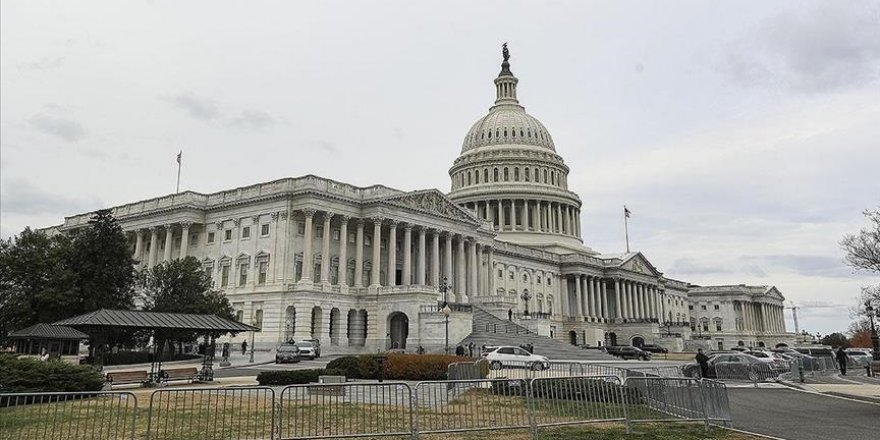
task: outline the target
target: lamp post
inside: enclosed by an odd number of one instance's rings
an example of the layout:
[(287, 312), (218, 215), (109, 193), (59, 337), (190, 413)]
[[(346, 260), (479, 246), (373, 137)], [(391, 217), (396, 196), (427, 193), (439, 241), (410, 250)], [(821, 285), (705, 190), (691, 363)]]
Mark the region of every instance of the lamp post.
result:
[(873, 350), (872, 357), (874, 361), (880, 361), (880, 337), (875, 326), (874, 317), (877, 316), (877, 311), (873, 307), (870, 302), (871, 301), (866, 301), (865, 305), (865, 309), (870, 321), (871, 331), (871, 338)]
[(443, 295), (443, 302), (441, 307), (441, 311), (444, 315), (445, 331), (445, 352), (448, 356), (449, 352), (449, 317), (452, 311), (448, 304), (447, 294), (451, 285), (448, 282), (448, 278), (444, 277), (441, 283), (438, 287), (440, 291)]
[[(251, 331), (251, 339), (250, 350), (249, 363), (254, 363), (254, 349), (255, 335), (255, 331)], [(252, 319), (251, 325), (255, 327), (257, 326), (257, 324), (256, 319)]]
[(521, 300), (522, 298), (525, 303), (525, 311), (524, 315), (525, 317), (529, 317), (529, 310), (528, 305), (529, 307), (529, 300), (531, 299), (531, 295), (529, 292), (524, 292), (521, 296)]

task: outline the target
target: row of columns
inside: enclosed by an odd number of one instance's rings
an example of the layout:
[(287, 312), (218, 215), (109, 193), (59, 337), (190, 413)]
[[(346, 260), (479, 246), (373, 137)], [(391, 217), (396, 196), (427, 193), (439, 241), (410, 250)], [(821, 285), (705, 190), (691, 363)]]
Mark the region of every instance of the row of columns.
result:
[[(491, 247), (479, 243), (472, 237), (415, 225), (381, 217), (375, 217), (368, 219), (357, 219), (355, 223), (355, 269), (353, 287), (363, 287), (363, 266), (365, 259), (365, 230), (369, 221), (372, 228), (372, 249), (369, 287), (390, 286), (398, 285), (396, 275), (398, 256), (397, 239), (400, 233), (399, 229), (403, 229), (401, 273), (401, 285), (430, 285), (439, 288), (441, 275), (450, 282), (455, 301), (468, 303), (468, 296), (478, 294), (481, 278), (479, 268), (484, 257), (491, 263), (493, 256)], [(325, 233), (323, 237), (321, 255), (331, 255), (330, 240), (331, 221), (337, 216), (340, 223), (340, 236), (338, 252), (340, 267), (337, 285), (349, 285), (347, 266), (349, 216), (339, 215), (329, 212), (321, 212), (321, 219)], [(302, 275), (299, 281), (305, 283), (312, 282), (313, 239), (314, 235), (316, 210), (306, 209), (304, 213), (304, 235)], [(330, 258), (322, 259), (320, 278), (321, 283), (330, 284)], [(385, 223), (387, 227), (386, 253), (383, 257), (381, 242)], [(381, 262), (384, 258), (386, 265), (385, 280), (381, 279)], [(486, 264), (489, 268), (487, 275), (491, 275), (491, 264)], [(441, 239), (444, 245), (441, 259)], [(411, 252), (415, 243), (415, 251)]]
[(663, 321), (664, 306), (662, 301), (663, 292), (659, 286), (625, 279), (608, 279), (591, 275), (581, 274), (567, 277), (574, 283), (573, 298), (569, 298), (570, 292), (568, 285), (563, 285), (562, 300), (563, 315), (594, 320), (605, 319), (647, 319)]
[(781, 306), (758, 302), (741, 302), (743, 324), (746, 331), (750, 331), (776, 333), (783, 333), (785, 330), (784, 317), (784, 308)]
[(547, 233), (555, 233), (581, 237), (580, 218), (580, 209), (574, 206), (562, 203), (527, 199), (499, 199), (488, 201), (470, 202), (463, 204), (477, 213), (478, 217), (491, 221), (496, 231), (531, 231)]
[[(188, 256), (189, 239), (192, 222), (183, 222), (176, 224), (166, 224), (162, 228), (155, 226), (148, 228), (149, 236), (149, 252), (146, 258), (147, 267), (152, 267), (161, 262), (168, 261), (172, 260), (172, 252), (174, 231), (178, 226), (181, 231), (181, 243), (178, 258), (182, 259)], [(143, 263), (144, 260), (145, 246), (145, 230), (139, 229), (134, 231), (135, 237), (135, 249), (132, 258)], [(164, 235), (165, 244), (161, 261), (158, 256), (160, 233)]]

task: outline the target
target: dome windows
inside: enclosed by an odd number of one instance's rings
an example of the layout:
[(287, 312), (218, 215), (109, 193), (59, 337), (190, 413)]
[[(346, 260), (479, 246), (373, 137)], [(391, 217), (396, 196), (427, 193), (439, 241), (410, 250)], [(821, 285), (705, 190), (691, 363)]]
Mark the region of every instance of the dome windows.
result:
[(503, 172), (504, 182), (509, 181), (509, 171), (508, 167), (504, 167)]
[(489, 176), (488, 169), (484, 169), (483, 171), (484, 175), (484, 182), (488, 182), (489, 180)]
[(524, 170), (524, 173), (525, 181), (528, 182), (530, 181), (530, 176), (529, 169), (527, 166)]
[(519, 171), (519, 167), (515, 167), (514, 170), (514, 181), (519, 181), (520, 174)]

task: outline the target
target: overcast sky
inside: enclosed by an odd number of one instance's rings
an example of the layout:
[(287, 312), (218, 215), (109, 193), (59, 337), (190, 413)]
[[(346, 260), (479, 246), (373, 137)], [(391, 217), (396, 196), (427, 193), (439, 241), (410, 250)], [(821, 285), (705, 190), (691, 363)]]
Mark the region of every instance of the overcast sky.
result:
[(0, 13), (0, 235), (10, 237), (28, 225), (42, 227), (60, 223), (65, 216), (166, 194), (174, 190), (177, 152), (183, 150), (182, 188), (206, 193), (309, 172), (358, 185), (380, 183), (402, 189), (449, 188), (448, 170), (470, 125), (492, 105), (502, 42), (509, 42), (521, 103), (547, 126), (571, 171), (568, 185), (583, 199), (583, 230), (586, 244), (606, 254), (624, 250), (622, 205), (631, 207), (630, 241), (669, 277), (700, 284), (773, 284), (801, 308), (801, 327), (824, 333), (845, 329), (858, 287), (880, 281), (845, 267), (838, 244), (841, 235), (863, 227), (862, 209), (880, 206), (880, 2), (847, 1), (482, 2), (56, 2), (3, 0)]

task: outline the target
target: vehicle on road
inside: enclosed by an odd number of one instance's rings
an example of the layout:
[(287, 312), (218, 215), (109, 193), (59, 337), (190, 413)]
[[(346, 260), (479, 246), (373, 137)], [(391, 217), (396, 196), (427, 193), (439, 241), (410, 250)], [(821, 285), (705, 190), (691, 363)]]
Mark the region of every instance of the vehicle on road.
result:
[[(709, 367), (707, 373), (706, 378), (719, 379), (731, 379), (748, 380), (753, 381), (764, 378), (765, 372), (770, 371), (765, 362), (753, 356), (743, 353), (723, 353), (710, 356), (708, 363)], [(682, 366), (682, 374), (686, 377), (700, 377), (700, 366), (695, 362)]]
[(321, 344), (320, 340), (316, 339), (304, 339), (299, 342), (309, 342), (315, 347), (316, 357), (320, 358), (321, 356)]
[(644, 351), (646, 351), (652, 353), (668, 353), (668, 349), (667, 349), (656, 344), (645, 344), (640, 347), (638, 347)]
[(780, 369), (785, 368), (787, 364), (786, 360), (776, 353), (767, 351), (754, 350), (756, 351), (748, 351), (744, 352), (744, 354), (750, 355), (765, 363), (770, 364), (774, 368)]
[(870, 365), (872, 361), (872, 357), (870, 352), (867, 352), (862, 349), (855, 348), (851, 348), (844, 350), (847, 356), (848, 362), (847, 360), (848, 365), (852, 367), (863, 368)]
[(275, 364), (288, 363), (298, 363), (301, 359), (299, 350), (297, 346), (292, 344), (285, 344), (278, 347), (276, 351), (275, 360)]
[(311, 360), (313, 360), (320, 356), (318, 349), (313, 342), (308, 340), (303, 340), (296, 343), (295, 346), (299, 349), (300, 357), (308, 358)]
[(550, 368), (550, 362), (547, 357), (531, 353), (519, 347), (507, 346), (501, 346), (493, 349), (483, 356), (490, 364), (490, 369), (497, 370), (506, 367), (511, 367), (528, 368), (536, 371)]
[(607, 353), (623, 359), (634, 359), (647, 361), (651, 359), (651, 353), (633, 346), (607, 346)]

